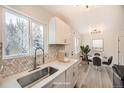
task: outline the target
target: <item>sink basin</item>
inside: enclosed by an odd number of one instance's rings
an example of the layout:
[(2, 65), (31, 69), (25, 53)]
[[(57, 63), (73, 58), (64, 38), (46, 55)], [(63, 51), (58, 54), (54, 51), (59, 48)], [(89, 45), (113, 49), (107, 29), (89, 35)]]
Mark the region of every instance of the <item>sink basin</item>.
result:
[(30, 74), (26, 76), (22, 77), (18, 79), (17, 80), (19, 84), (20, 84), (22, 88), (26, 87), (30, 87), (35, 84), (40, 80), (42, 80), (48, 77), (58, 71), (59, 70), (55, 68), (48, 66), (50, 67), (47, 67), (36, 72)]

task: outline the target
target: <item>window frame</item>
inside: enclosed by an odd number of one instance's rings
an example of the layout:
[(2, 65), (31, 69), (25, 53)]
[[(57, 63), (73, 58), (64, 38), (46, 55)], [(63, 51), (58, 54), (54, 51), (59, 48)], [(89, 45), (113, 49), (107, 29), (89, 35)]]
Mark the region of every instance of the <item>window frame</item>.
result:
[[(21, 53), (23, 54), (19, 53), (21, 54), (7, 55), (5, 53), (5, 44), (6, 44), (5, 40), (6, 36), (5, 38), (6, 30), (6, 24), (5, 20), (6, 22), (5, 15), (6, 17), (6, 12), (7, 12), (16, 16), (26, 19), (28, 22), (28, 28), (29, 28), (29, 19), (25, 16), (20, 14), (20, 13), (15, 12), (7, 9), (4, 9), (3, 16), (2, 20), (3, 18), (3, 25), (2, 38), (2, 43), (3, 43), (2, 47), (3, 45), (2, 50), (2, 59), (8, 59), (20, 57), (28, 56), (30, 52), (29, 49), (27, 53)], [(28, 39), (30, 36), (29, 37), (30, 30), (31, 29), (29, 29), (28, 30)], [(28, 41), (28, 48), (30, 48), (29, 43), (29, 39)]]
[[(31, 34), (32, 36), (31, 32), (32, 34), (31, 29), (31, 22), (33, 21), (42, 25), (43, 25), (43, 37), (44, 41), (43, 39), (44, 52), (47, 53), (48, 53), (48, 34), (47, 36), (48, 32), (48, 27), (47, 29), (48, 25), (49, 24), (43, 23), (38, 20), (23, 13), (19, 13), (21, 12), (16, 10), (9, 8), (11, 9), (7, 8), (3, 8), (2, 11), (2, 44), (3, 42), (2, 47), (2, 59), (8, 59), (17, 58), (29, 56), (35, 55), (31, 53), (31, 46), (32, 48), (31, 44), (32, 40), (31, 42)], [(6, 12), (8, 12), (23, 18), (27, 19), (28, 23), (28, 29), (29, 27), (28, 32), (28, 41), (29, 39), (28, 44), (29, 49), (27, 54), (23, 54), (19, 55), (20, 54), (14, 55), (7, 55), (6, 57), (5, 50), (5, 46), (4, 48), (5, 44), (5, 37), (6, 39), (5, 35), (5, 31), (6, 29), (5, 24), (6, 26), (5, 21), (5, 16)]]
[[(43, 27), (43, 47), (45, 51), (45, 25), (42, 23), (33, 19), (30, 20), (30, 55), (35, 55), (32, 50), (32, 45), (33, 39), (31, 37), (33, 36), (32, 33), (33, 32), (32, 29), (32, 23), (36, 23), (36, 24), (44, 26)], [(38, 54), (43, 54), (40, 52), (38, 52)]]

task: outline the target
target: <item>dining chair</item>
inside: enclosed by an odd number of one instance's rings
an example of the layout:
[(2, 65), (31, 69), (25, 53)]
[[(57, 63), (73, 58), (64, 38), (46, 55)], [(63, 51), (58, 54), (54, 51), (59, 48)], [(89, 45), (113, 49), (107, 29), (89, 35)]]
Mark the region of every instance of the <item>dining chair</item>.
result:
[(112, 63), (113, 57), (114, 56), (111, 56), (109, 57), (107, 62), (101, 62), (106, 65), (110, 65)]
[(88, 65), (91, 61), (92, 63), (92, 60), (88, 58), (88, 57), (87, 55), (87, 59)]
[(101, 66), (101, 58), (99, 57), (93, 57), (93, 65), (97, 67), (97, 71), (98, 69), (98, 67)]
[(97, 56), (100, 56), (100, 53), (96, 53), (93, 55)]

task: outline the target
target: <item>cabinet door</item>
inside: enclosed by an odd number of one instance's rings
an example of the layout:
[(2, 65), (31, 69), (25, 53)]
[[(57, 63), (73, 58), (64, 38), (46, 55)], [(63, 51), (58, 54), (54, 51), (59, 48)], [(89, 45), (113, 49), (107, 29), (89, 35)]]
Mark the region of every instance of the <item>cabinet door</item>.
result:
[(76, 82), (77, 82), (79, 73), (77, 72), (79, 72), (78, 69), (78, 63), (77, 63), (73, 65), (73, 86), (75, 86)]
[(66, 23), (64, 27), (65, 28), (64, 31), (65, 35), (64, 33), (64, 43), (68, 43), (66, 44), (70, 43), (70, 37), (71, 35), (70, 28)]
[(68, 45), (71, 41), (71, 30), (69, 26), (68, 25), (67, 32), (67, 38), (66, 36), (67, 40)]
[(51, 19), (49, 23), (49, 43), (52, 44), (65, 44), (69, 43), (70, 35), (71, 31), (70, 33), (70, 29), (69, 25), (68, 25), (65, 23), (60, 19), (56, 17), (55, 17)]
[(55, 78), (54, 82), (53, 83), (55, 88), (65, 88), (65, 72), (62, 73), (62, 74)]
[(61, 20), (57, 18), (56, 19), (56, 43), (59, 44), (63, 44), (64, 43), (65, 35), (64, 31), (65, 31), (64, 25), (65, 23)]
[(66, 71), (66, 87), (69, 88), (73, 88), (75, 85), (78, 79), (79, 72), (78, 74), (79, 70), (78, 72), (78, 64), (80, 63), (77, 63), (75, 64), (68, 69)]
[(66, 88), (73, 88), (73, 66), (71, 67), (70, 68), (66, 70)]
[(57, 77), (52, 81), (41, 88), (65, 88), (65, 72), (62, 73), (62, 74)]
[(48, 83), (42, 87), (40, 88), (54, 88), (55, 86), (53, 82), (54, 82), (54, 80)]

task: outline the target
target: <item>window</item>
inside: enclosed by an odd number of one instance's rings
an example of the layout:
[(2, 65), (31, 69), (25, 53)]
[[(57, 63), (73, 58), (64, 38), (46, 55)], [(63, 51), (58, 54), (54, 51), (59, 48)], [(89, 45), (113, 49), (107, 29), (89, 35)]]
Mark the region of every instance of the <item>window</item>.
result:
[[(4, 24), (5, 29), (3, 33), (3, 57), (4, 59), (7, 58), (19, 57), (20, 56), (31, 55), (37, 47), (41, 47), (46, 49), (48, 48), (45, 48), (46, 47), (48, 47), (47, 44), (46, 42), (45, 44), (46, 44), (45, 46), (44, 48), (44, 31), (44, 30), (46, 26), (45, 25), (33, 20), (34, 19), (26, 17), (14, 12), (10, 11), (6, 10), (8, 11), (5, 11), (5, 26)], [(47, 36), (46, 37), (47, 39)]]
[(80, 51), (80, 45), (79, 38), (76, 38), (75, 36), (74, 42), (74, 46), (75, 54), (79, 53)]
[(35, 49), (39, 47), (40, 47), (44, 48), (43, 44), (44, 46), (43, 40), (44, 42), (43, 37), (43, 25), (40, 24), (36, 22), (32, 22), (31, 26), (32, 24), (31, 28), (32, 32), (31, 30), (32, 34), (32, 38), (31, 36), (32, 42), (31, 43), (32, 51), (31, 49), (32, 53), (34, 53)]
[(103, 51), (103, 39), (96, 39), (98, 40), (93, 40), (93, 50), (96, 51)]
[(5, 12), (5, 26), (4, 41), (4, 55), (5, 57), (9, 56), (13, 56), (22, 55), (29, 54), (29, 21), (25, 18), (24, 17), (17, 14), (16, 14), (9, 12)]

